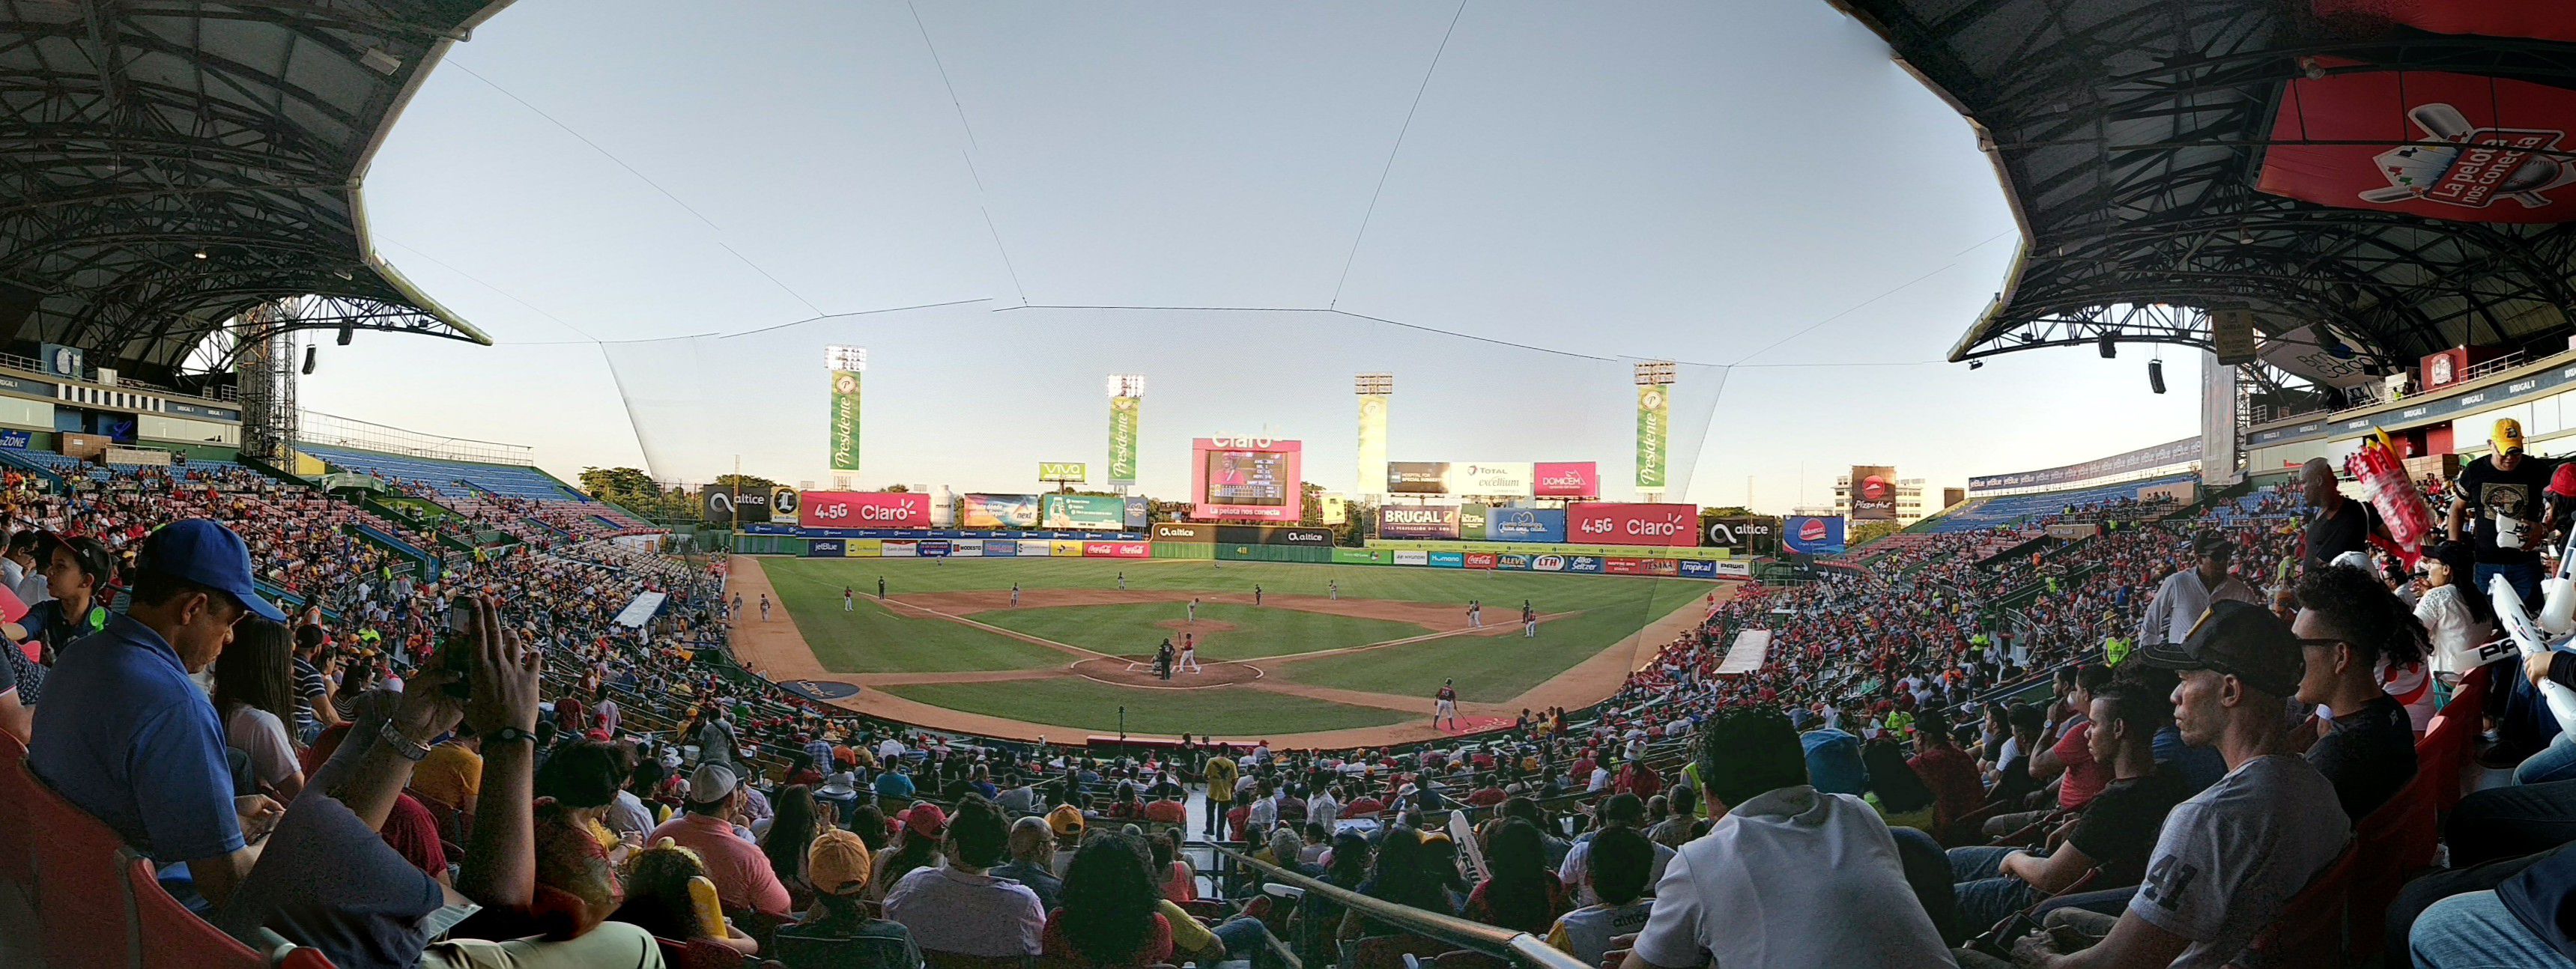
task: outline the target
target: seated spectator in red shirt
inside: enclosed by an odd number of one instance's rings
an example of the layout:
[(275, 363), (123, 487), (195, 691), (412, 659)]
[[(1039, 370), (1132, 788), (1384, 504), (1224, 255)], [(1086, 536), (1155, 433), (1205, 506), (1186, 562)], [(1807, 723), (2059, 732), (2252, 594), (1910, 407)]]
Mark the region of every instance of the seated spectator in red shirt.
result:
[(1363, 819), (1374, 818), (1385, 811), (1384, 803), (1373, 795), (1363, 794), (1350, 802), (1342, 813), (1344, 817)]
[(1144, 804), (1142, 813), (1146, 820), (1160, 823), (1177, 824), (1187, 824), (1186, 808), (1180, 801), (1171, 799), (1158, 799)]
[(1918, 715), (1916, 722), (1918, 755), (1907, 763), (1935, 796), (1935, 833), (1945, 832), (1953, 821), (1977, 810), (1983, 805), (1986, 795), (1974, 759), (1952, 741), (1946, 714), (1937, 709), (1929, 709)]

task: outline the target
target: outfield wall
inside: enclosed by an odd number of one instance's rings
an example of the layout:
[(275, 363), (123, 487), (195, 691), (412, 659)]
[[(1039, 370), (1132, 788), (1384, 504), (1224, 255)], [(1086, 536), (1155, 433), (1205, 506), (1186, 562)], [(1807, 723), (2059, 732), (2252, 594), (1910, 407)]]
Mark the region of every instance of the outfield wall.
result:
[(1733, 558), (1731, 549), (1723, 547), (1612, 546), (1541, 543), (1392, 539), (1373, 539), (1368, 540), (1368, 548), (1376, 549), (1473, 554), (1480, 553), (1610, 557), (1651, 557), (1664, 559), (1713, 561)]
[[(1105, 558), (1329, 564), (1642, 576), (1714, 580), (1752, 578), (1750, 560), (1637, 555), (1643, 548), (1428, 542), (1395, 542), (1364, 548), (1218, 543), (1199, 541), (1162, 542), (1008, 538), (968, 539), (801, 538), (763, 535), (737, 535), (734, 552), (745, 554), (787, 555), (816, 558)], [(1692, 549), (1655, 549), (1674, 553)], [(1427, 548), (1386, 546), (1457, 546)]]

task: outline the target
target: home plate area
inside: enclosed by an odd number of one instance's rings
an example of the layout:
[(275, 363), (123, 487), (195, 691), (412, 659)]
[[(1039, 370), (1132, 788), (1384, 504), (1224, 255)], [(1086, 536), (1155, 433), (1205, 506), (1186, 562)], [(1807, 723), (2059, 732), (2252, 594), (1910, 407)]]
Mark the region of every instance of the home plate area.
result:
[(1095, 681), (1125, 686), (1190, 689), (1230, 685), (1257, 680), (1263, 675), (1261, 669), (1242, 662), (1202, 662), (1197, 672), (1176, 670), (1169, 681), (1164, 680), (1155, 675), (1154, 664), (1150, 659), (1130, 659), (1122, 657), (1102, 657), (1077, 661), (1069, 667), (1075, 674)]

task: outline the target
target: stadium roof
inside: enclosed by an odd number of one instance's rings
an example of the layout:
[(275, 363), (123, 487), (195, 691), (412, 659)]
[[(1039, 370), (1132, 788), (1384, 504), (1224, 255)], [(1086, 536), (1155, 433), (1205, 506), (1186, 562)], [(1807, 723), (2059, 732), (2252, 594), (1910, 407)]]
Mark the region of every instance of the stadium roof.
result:
[[(2393, 366), (2460, 344), (2521, 347), (2571, 331), (2576, 200), (2537, 198), (2548, 210), (2508, 193), (2475, 210), (2415, 196), (2379, 205), (2398, 177), (2382, 182), (2372, 158), (2404, 144), (2459, 155), (2466, 138), (2409, 126), (2407, 82), (2483, 86), (2469, 113), (2490, 118), (2467, 138), (2509, 129), (2489, 100), (2518, 81), (2553, 89), (2576, 86), (2576, 45), (2559, 40), (2474, 35), (2507, 32), (2476, 10), (2499, 5), (2268, 0), (1831, 0), (1887, 40), (1901, 62), (1968, 119), (1995, 166), (2024, 241), (1996, 299), (1951, 350), (1951, 360), (2111, 339), (2209, 346), (2205, 309), (2251, 309), (2264, 335), (2345, 344)], [(2369, 137), (2329, 134), (2324, 104), (2371, 83), (2384, 87), (2359, 120)], [(2298, 183), (2357, 176), (2369, 184), (2325, 194)], [(2315, 159), (2331, 152), (2360, 153), (2359, 161), (2320, 175)], [(2530, 155), (2551, 161), (2573, 157), (2552, 139)], [(2576, 15), (2535, 11), (2520, 27)], [(2311, 323), (2328, 324), (2332, 334), (2294, 334)], [(2376, 8), (2378, 20), (2351, 15), (2342, 8)]]
[(391, 330), (488, 343), (489, 338), (423, 294), (378, 256), (368, 238), (359, 182), (396, 116), (446, 49), (509, 0), (286, 0), (262, 2), (0, 0), (0, 187), (0, 345), (27, 352), (41, 342), (82, 347), (91, 362), (142, 375), (171, 375), (201, 341), (247, 310), (285, 297), (314, 296), (283, 327)]

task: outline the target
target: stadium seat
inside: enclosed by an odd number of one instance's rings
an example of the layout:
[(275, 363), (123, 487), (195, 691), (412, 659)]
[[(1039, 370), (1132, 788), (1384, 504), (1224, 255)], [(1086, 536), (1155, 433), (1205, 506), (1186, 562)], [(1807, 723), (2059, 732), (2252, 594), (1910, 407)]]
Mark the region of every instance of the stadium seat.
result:
[(2358, 844), (2348, 844), (2342, 854), (2295, 896), (2288, 900), (2272, 923), (2258, 935), (2251, 945), (2257, 964), (2287, 966), (2344, 966), (2346, 922), (2351, 885), (2358, 862)]
[(1402, 969), (1406, 956), (1434, 957), (1457, 948), (1448, 943), (1419, 936), (1397, 935), (1364, 937), (1345, 943), (1344, 958), (1339, 962), (1340, 969)]
[(13, 783), (26, 795), (22, 826), (45, 835), (34, 840), (34, 892), (38, 914), (44, 925), (42, 948), (49, 966), (128, 966), (135, 948), (135, 926), (129, 915), (131, 898), (125, 889), (119, 856), (124, 847), (117, 833), (52, 791), (25, 769), (23, 761), (6, 766), (24, 779)]
[(2427, 732), (2418, 742), (2419, 772), (2448, 780), (2434, 785), (2435, 805), (2439, 811), (2449, 811), (2463, 795), (2460, 775), (2479, 734), (2488, 676), (2473, 674), (2463, 678), (2451, 699), (2429, 722)]
[[(2366, 960), (2377, 957), (2384, 934), (2366, 929), (2381, 924), (2401, 888), (2411, 876), (2432, 866), (2439, 842), (2437, 790), (2445, 781), (2442, 775), (2420, 769), (2416, 777), (2397, 796), (2364, 819), (2356, 828), (2354, 848), (2358, 859), (2352, 879), (2349, 904), (2352, 924), (2365, 930), (2353, 932), (2354, 958)], [(2447, 783), (2457, 788), (2455, 774)]]
[(271, 960), (199, 918), (160, 887), (155, 866), (129, 848), (118, 851), (124, 870), (124, 889), (134, 901), (142, 969), (267, 969)]
[[(0, 885), (22, 888), (28, 884), (33, 851), (30, 824), (19, 823), (0, 826)], [(28, 789), (33, 779), (23, 768), (27, 750), (13, 735), (0, 731), (0, 804), (28, 804), (33, 796)]]
[(1024, 969), (1034, 963), (1034, 959), (1023, 957), (988, 957), (925, 949), (921, 951), (926, 965), (931, 969)]

